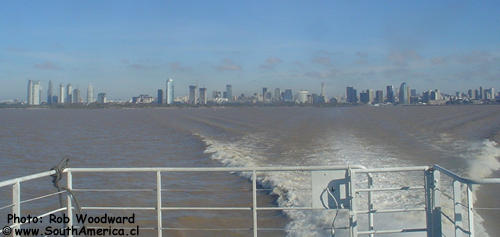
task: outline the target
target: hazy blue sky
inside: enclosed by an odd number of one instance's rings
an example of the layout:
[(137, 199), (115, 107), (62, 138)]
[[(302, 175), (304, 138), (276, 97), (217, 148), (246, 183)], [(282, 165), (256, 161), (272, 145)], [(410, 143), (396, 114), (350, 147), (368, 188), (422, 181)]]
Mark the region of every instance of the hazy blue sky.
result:
[(155, 94), (157, 88), (163, 88), (168, 77), (174, 78), (177, 96), (186, 94), (189, 83), (206, 86), (210, 92), (215, 89), (223, 90), (225, 84), (232, 84), (235, 93), (260, 91), (262, 86), (298, 89), (304, 88), (318, 93), (321, 81), (326, 83), (328, 95), (342, 95), (349, 84), (359, 89), (371, 88), (378, 89), (390, 84), (398, 85), (404, 81), (417, 90), (439, 88), (446, 92), (481, 86), (500, 88), (500, 1), (254, 1), (124, 1), (3, 1), (0, 10), (0, 99), (25, 97), (28, 79), (41, 80), (45, 89), (50, 78), (56, 85), (65, 82), (84, 90), (90, 81), (98, 91), (106, 91), (111, 98), (125, 98), (142, 93)]

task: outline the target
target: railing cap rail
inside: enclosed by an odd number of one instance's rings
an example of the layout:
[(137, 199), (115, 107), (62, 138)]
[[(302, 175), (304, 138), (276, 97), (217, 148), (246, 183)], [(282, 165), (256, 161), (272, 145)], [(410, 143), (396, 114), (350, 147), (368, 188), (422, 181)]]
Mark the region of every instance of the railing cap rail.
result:
[(438, 165), (434, 165), (432, 169), (437, 170), (444, 173), (454, 179), (463, 183), (468, 184), (500, 184), (500, 178), (488, 178), (478, 179), (463, 177), (459, 176), (453, 172), (449, 170)]

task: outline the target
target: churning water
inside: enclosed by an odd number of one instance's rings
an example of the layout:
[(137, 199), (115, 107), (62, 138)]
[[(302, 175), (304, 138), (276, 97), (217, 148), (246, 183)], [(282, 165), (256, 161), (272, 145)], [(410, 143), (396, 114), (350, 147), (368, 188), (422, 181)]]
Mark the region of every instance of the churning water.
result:
[[(65, 156), (71, 157), (71, 167), (132, 167), (171, 166), (182, 167), (205, 166), (359, 165), (370, 167), (386, 167), (439, 164), (460, 174), (476, 178), (499, 175), (500, 163), (500, 106), (394, 107), (359, 107), (338, 108), (284, 107), (201, 108), (69, 110), (28, 109), (20, 110), (0, 110), (0, 165), (4, 168), (0, 175), (3, 180), (49, 169)], [(164, 188), (181, 189), (193, 191), (167, 193), (163, 205), (228, 206), (249, 206), (251, 202), (249, 191), (249, 174), (180, 174), (165, 175)], [(264, 173), (258, 176), (259, 187), (268, 191), (258, 193), (259, 205), (276, 206), (309, 206), (311, 202), (310, 189), (310, 174), (303, 172), (285, 172), (281, 173)], [(284, 227), (284, 231), (268, 232), (263, 235), (314, 236), (329, 236), (329, 231), (323, 229), (330, 226), (335, 213), (328, 211), (286, 211), (266, 213), (259, 217), (265, 227)], [(205, 213), (197, 212), (167, 212), (164, 217), (167, 226), (179, 227), (194, 226), (251, 227), (251, 215), (247, 212), (233, 214), (218, 212)], [(88, 188), (109, 186), (125, 188), (154, 187), (154, 176), (117, 175), (113, 178), (101, 176), (75, 177), (75, 185)], [(82, 194), (78, 196), (83, 204), (107, 206), (127, 205), (132, 206), (154, 206), (155, 199), (151, 193), (136, 193), (118, 196), (111, 194)], [(408, 191), (397, 193), (382, 193), (374, 195), (375, 208), (422, 207), (424, 203), (422, 191)], [(395, 228), (405, 226), (420, 227), (426, 222), (423, 213), (407, 214), (377, 214), (375, 228)], [(422, 177), (412, 173), (397, 173), (393, 175), (374, 175), (374, 185), (380, 187), (422, 184)], [(500, 231), (496, 225), (500, 219), (500, 213), (484, 211), (477, 216), (477, 231), (482, 235), (498, 236)], [(498, 187), (488, 189), (483, 187), (476, 196), (476, 206), (500, 206)], [(218, 233), (171, 231), (175, 236), (212, 235), (248, 236), (250, 232), (234, 231), (224, 234)], [(26, 184), (26, 198), (53, 191), (49, 183), (45, 186)], [(33, 206), (33, 210), (41, 210), (45, 207), (59, 205), (55, 200), (40, 206)], [(345, 225), (345, 213), (340, 213), (335, 226)], [(153, 219), (144, 214), (143, 225), (151, 224)], [(9, 200), (10, 194), (4, 194), (2, 201)], [(366, 219), (361, 218), (360, 227)]]

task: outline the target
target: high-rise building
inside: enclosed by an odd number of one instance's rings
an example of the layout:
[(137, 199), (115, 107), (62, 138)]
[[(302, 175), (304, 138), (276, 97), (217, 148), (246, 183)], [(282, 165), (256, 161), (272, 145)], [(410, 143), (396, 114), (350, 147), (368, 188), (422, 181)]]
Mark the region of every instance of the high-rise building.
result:
[(49, 80), (47, 94), (47, 104), (51, 104), (56, 103), (56, 101), (52, 101), (53, 97), (53, 88), (51, 80)]
[(480, 87), (479, 90), (479, 99), (482, 100), (484, 99), (484, 92), (482, 87)]
[(166, 104), (172, 104), (174, 101), (174, 90), (173, 79), (169, 78), (166, 83), (166, 92), (165, 90), (166, 98)]
[(193, 85), (190, 85), (189, 88), (189, 92), (188, 103), (191, 104), (195, 104), (197, 103), (197, 99), (196, 90), (197, 86)]
[(354, 90), (354, 87), (347, 87), (346, 90), (346, 102), (354, 104), (358, 102), (357, 92), (355, 88)]
[(228, 84), (227, 86), (226, 84), (226, 97), (224, 98), (227, 98), (229, 102), (232, 102), (233, 101), (232, 90), (232, 85)]
[(81, 93), (79, 89), (77, 88), (73, 90), (72, 97), (72, 103), (75, 104), (80, 104), (82, 102)]
[(59, 87), (59, 99), (58, 101), (60, 104), (65, 103), (65, 91), (64, 93), (65, 86), (62, 84), (60, 84)]
[(308, 103), (308, 98), (309, 92), (306, 90), (300, 90), (297, 95), (297, 98), (296, 102), (302, 104)]
[(430, 100), (434, 100), (438, 101), (442, 99), (441, 94), (438, 89), (436, 89), (430, 92)]
[(384, 101), (383, 90), (377, 90), (376, 93), (375, 98), (375, 102), (378, 103), (383, 103)]
[(386, 90), (387, 102), (394, 103), (395, 101), (394, 93), (394, 89), (392, 85), (388, 85), (386, 88)]
[(72, 88), (71, 84), (68, 84), (66, 88), (66, 103), (71, 104), (73, 102), (72, 95)]
[(87, 90), (87, 101), (86, 99), (87, 104), (90, 104), (95, 102), (94, 96), (94, 92), (93, 88), (91, 84), (89, 84)]
[(293, 102), (293, 94), (291, 89), (287, 89), (285, 91), (284, 90), (283, 101), (289, 103)]
[(263, 87), (262, 90), (262, 98), (263, 102), (266, 102), (267, 89), (268, 91), (267, 87)]
[(97, 99), (97, 103), (102, 104), (108, 103), (107, 102), (107, 100), (106, 93), (98, 93)]
[(163, 95), (163, 91), (162, 89), (158, 89), (157, 94), (157, 104), (163, 104), (163, 100), (164, 96)]
[(325, 84), (323, 81), (321, 84), (321, 92), (320, 96), (326, 98)]
[(29, 105), (33, 105), (33, 81), (31, 80), (28, 81), (27, 96), (27, 104)]
[(274, 96), (273, 100), (276, 102), (280, 102), (282, 100), (281, 96), (281, 92), (280, 88), (275, 88), (274, 92)]
[(408, 87), (406, 83), (407, 82), (403, 82), (400, 87), (399, 94), (399, 103), (402, 104), (409, 104), (409, 94)]
[(41, 102), (41, 92), (40, 81), (36, 81), (30, 80), (28, 81), (27, 100), (27, 104), (30, 105), (39, 105)]
[(40, 81), (35, 81), (29, 80), (28, 85), (28, 104), (31, 105), (40, 105), (41, 99), (41, 92)]
[(207, 104), (207, 89), (205, 88), (199, 88), (199, 103), (204, 105)]
[(364, 91), (361, 91), (359, 95), (359, 100), (361, 103), (368, 104), (370, 103), (369, 94), (368, 90)]

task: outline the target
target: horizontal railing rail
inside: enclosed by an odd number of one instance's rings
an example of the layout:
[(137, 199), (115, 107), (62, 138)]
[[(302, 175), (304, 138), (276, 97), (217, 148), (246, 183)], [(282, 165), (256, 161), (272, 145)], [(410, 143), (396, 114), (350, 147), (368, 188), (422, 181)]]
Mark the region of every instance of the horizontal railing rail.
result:
[[(500, 178), (475, 179), (462, 177), (448, 170), (437, 165), (431, 166), (368, 168), (360, 165), (338, 165), (336, 166), (287, 166), (265, 167), (134, 167), (112, 168), (66, 168), (61, 172), (66, 174), (66, 187), (70, 192), (64, 190), (24, 200), (21, 200), (20, 185), (24, 182), (50, 176), (57, 174), (55, 170), (48, 171), (0, 182), (0, 187), (12, 186), (12, 204), (0, 207), (0, 209), (12, 208), (12, 213), (20, 216), (22, 204), (62, 194), (66, 194), (66, 206), (37, 215), (41, 217), (65, 211), (70, 219), (68, 226), (72, 225), (74, 208), (72, 193), (91, 192), (155, 192), (156, 206), (135, 207), (115, 206), (81, 206), (81, 210), (140, 210), (156, 212), (157, 226), (140, 228), (156, 230), (158, 236), (162, 236), (162, 230), (170, 230), (187, 231), (191, 230), (208, 231), (253, 231), (253, 236), (257, 236), (257, 231), (286, 230), (283, 228), (257, 227), (257, 211), (320, 210), (326, 209), (309, 206), (277, 207), (258, 206), (256, 192), (261, 191), (270, 191), (270, 188), (257, 188), (257, 174), (268, 172), (293, 172), (345, 170), (349, 175), (349, 184), (348, 195), (351, 203), (347, 210), (350, 220), (348, 225), (333, 228), (338, 229), (348, 229), (351, 236), (414, 232), (427, 232), (428, 236), (432, 236), (436, 233), (441, 233), (441, 215), (455, 226), (455, 236), (463, 234), (474, 237), (473, 216), (473, 210), (497, 210), (497, 207), (473, 208), (472, 185), (483, 184), (500, 184)], [(252, 192), (252, 202), (250, 206), (199, 206), (162, 206), (162, 192), (209, 192), (214, 190), (200, 189), (164, 188), (161, 183), (162, 174), (170, 172), (226, 172), (247, 173), (251, 174), (251, 188), (239, 189), (235, 191)], [(166, 227), (162, 225), (162, 213), (168, 211), (250, 211), (253, 218), (253, 226), (248, 228), (196, 228)], [(137, 172), (150, 172), (156, 174), (156, 188), (73, 188), (73, 181), (72, 174), (77, 173), (121, 173)], [(372, 192), (393, 192), (410, 191), (425, 190), (425, 207), (383, 209), (373, 207)], [(395, 213), (397, 212), (426, 212), (427, 219), (425, 228), (409, 228), (378, 230), (374, 228), (374, 214), (381, 213)], [(374, 187), (372, 174), (390, 172), (422, 172), (425, 179), (424, 185), (411, 185), (395, 187)], [(448, 195), (441, 190), (440, 183), (440, 174), (446, 175), (452, 179), (452, 189), (453, 195)], [(454, 201), (453, 215), (447, 215), (441, 211), (441, 195)], [(359, 193), (367, 193), (368, 208), (363, 210), (355, 208)], [(358, 230), (357, 214), (368, 214), (368, 230)], [(467, 204), (462, 203), (461, 190), (461, 185), (467, 185)], [(468, 227), (463, 225), (461, 216), (467, 212), (468, 217)], [(367, 174), (368, 180), (357, 180), (354, 174)], [(368, 188), (354, 187), (362, 182), (367, 182)], [(11, 228), (19, 228), (21, 224), (13, 224)], [(317, 228), (324, 230), (328, 230), (332, 228)]]

